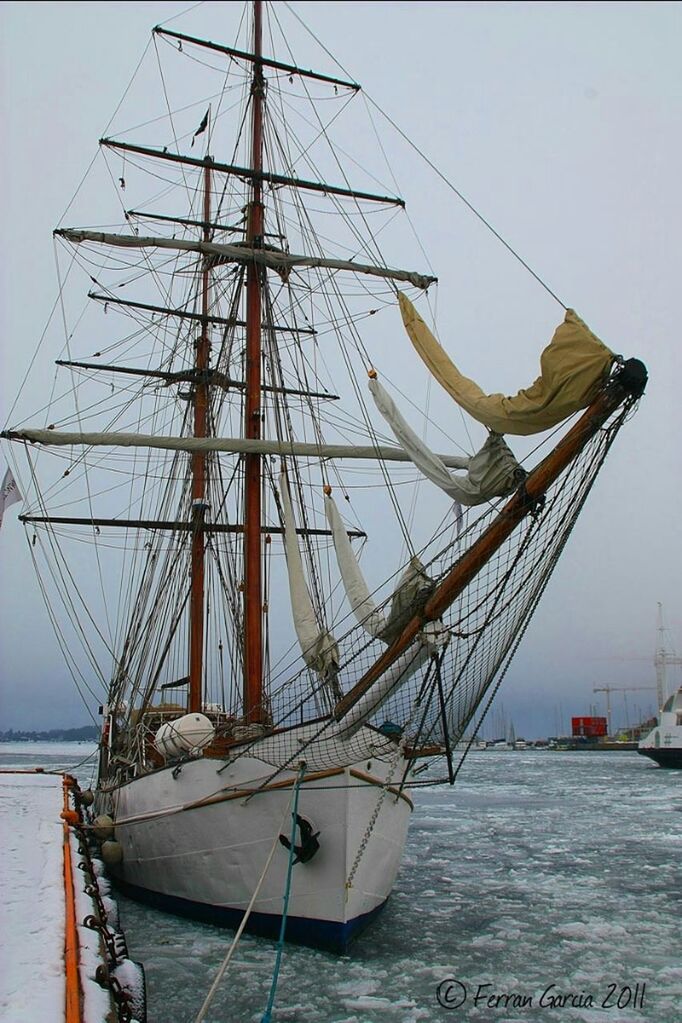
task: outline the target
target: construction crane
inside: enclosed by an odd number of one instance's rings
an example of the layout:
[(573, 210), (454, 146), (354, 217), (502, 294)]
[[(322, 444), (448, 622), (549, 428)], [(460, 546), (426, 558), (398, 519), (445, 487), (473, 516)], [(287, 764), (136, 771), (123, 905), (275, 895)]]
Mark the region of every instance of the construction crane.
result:
[(611, 724), (611, 707), (610, 696), (611, 692), (625, 692), (647, 690), (653, 690), (657, 687), (651, 686), (642, 686), (622, 687), (607, 684), (601, 687), (593, 687), (593, 693), (605, 692), (606, 696), (606, 702), (607, 724), (608, 734), (612, 735)]
[(665, 636), (666, 630), (663, 623), (662, 603), (658, 602), (658, 624), (657, 628), (658, 640), (654, 661), (656, 673), (656, 684), (659, 713), (668, 698), (667, 679), (667, 665), (676, 666), (682, 665), (682, 658), (669, 653), (665, 647)]
[[(659, 713), (668, 698), (667, 670), (668, 666), (682, 666), (682, 658), (666, 650), (666, 634), (670, 631), (663, 625), (663, 612), (662, 603), (658, 602), (657, 644), (654, 659), (656, 678), (657, 704)], [(648, 657), (632, 654), (612, 656), (603, 659), (614, 661), (649, 661)], [(601, 689), (593, 691), (606, 691)]]

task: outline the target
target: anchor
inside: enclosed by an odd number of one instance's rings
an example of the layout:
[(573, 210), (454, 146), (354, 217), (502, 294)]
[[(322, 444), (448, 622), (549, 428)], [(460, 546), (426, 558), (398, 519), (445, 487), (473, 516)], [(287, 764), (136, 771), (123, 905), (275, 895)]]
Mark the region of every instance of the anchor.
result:
[[(301, 841), (301, 845), (294, 845), (294, 851), (296, 855), (293, 863), (307, 863), (314, 857), (320, 847), (318, 839), (320, 831), (313, 833), (313, 826), (309, 821), (296, 813), (296, 823), (300, 833)], [(285, 835), (279, 834), (279, 841), (287, 850), (291, 850), (291, 842)]]

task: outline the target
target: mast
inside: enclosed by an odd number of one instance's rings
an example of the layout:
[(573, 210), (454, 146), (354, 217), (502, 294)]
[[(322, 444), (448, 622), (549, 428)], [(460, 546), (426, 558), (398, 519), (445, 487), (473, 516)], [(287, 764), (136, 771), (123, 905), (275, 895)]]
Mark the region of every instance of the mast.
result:
[(667, 691), (666, 664), (667, 660), (665, 646), (665, 633), (663, 621), (662, 602), (657, 602), (657, 629), (658, 643), (655, 655), (654, 661), (656, 673), (657, 693), (657, 701), (659, 714), (667, 698)]
[[(244, 717), (247, 722), (260, 722), (262, 715), (262, 590), (261, 567), (261, 456), (255, 452), (245, 455), (244, 574), (244, 680), (243, 691)], [(254, 60), (251, 90), (252, 111), (251, 126), (251, 168), (253, 172), (251, 201), (249, 205), (246, 241), (251, 248), (262, 248), (264, 225), (261, 172), (263, 168), (263, 121), (264, 81), (262, 59), (262, 1), (254, 0)], [(264, 268), (254, 261), (247, 266), (246, 301), (245, 419), (244, 434), (247, 439), (261, 439), (261, 293)]]
[[(203, 525), (207, 509), (206, 496), (206, 453), (196, 451), (192, 456), (191, 466), (192, 486), (192, 519), (194, 527), (192, 537), (191, 558), (189, 687), (188, 708), (190, 713), (202, 710), (204, 626), (205, 533)], [(208, 386), (206, 382), (209, 365), (210, 344), (209, 331), (209, 303), (210, 271), (208, 263), (205, 259), (202, 274), (201, 333), (197, 343), (195, 361), (196, 383), (194, 390), (194, 437), (207, 437)], [(207, 155), (204, 170), (204, 218), (203, 237), (204, 243), (210, 241), (210, 220), (211, 160)]]
[(665, 629), (663, 618), (663, 604), (658, 601), (658, 622), (657, 626), (658, 642), (654, 660), (656, 672), (657, 692), (658, 707), (660, 712), (668, 698), (667, 671), (667, 665), (682, 665), (682, 658), (676, 656), (666, 650)]

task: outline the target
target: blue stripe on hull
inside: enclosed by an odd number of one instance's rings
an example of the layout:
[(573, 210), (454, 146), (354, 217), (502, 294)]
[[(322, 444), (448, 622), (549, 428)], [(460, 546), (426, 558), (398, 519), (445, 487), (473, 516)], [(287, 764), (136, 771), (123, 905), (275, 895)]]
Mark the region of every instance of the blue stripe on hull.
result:
[[(291, 916), (287, 917), (286, 941), (340, 954), (347, 952), (349, 945), (372, 921), (386, 905), (386, 900), (373, 910), (345, 923)], [(115, 884), (125, 895), (158, 909), (211, 924), (237, 929), (244, 915), (242, 910), (202, 903), (146, 889), (114, 877)], [(278, 939), (282, 916), (252, 912), (248, 920), (245, 930), (257, 936)]]

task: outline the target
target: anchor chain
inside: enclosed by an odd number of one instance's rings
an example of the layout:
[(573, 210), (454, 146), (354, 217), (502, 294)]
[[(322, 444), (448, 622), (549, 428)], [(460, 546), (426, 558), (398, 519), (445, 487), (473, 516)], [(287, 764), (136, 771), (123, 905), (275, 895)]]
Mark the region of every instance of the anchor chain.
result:
[[(111, 924), (109, 919), (111, 912), (105, 904), (103, 896), (108, 894), (108, 882), (100, 880), (90, 848), (90, 838), (82, 819), (79, 814), (76, 820), (69, 817), (67, 822), (76, 836), (78, 852), (81, 858), (76, 868), (84, 873), (86, 882), (83, 889), (93, 903), (94, 912), (85, 916), (80, 925), (98, 933), (104, 960), (95, 970), (94, 979), (102, 988), (109, 991), (115, 1008), (116, 1023), (131, 1023), (134, 1019), (138, 1023), (146, 1023), (146, 1001), (144, 993), (144, 975), (142, 965), (133, 963), (142, 977), (141, 994), (137, 995), (121, 982), (116, 975), (116, 970), (125, 963), (131, 963), (124, 934)], [(107, 885), (103, 893), (102, 884)]]
[(347, 879), (345, 885), (347, 895), (351, 887), (358, 868), (363, 857), (371, 835), (392, 782), (400, 757), (404, 754), (404, 750), (407, 744), (408, 731), (416, 714), (420, 701), (416, 700), (411, 714), (404, 728), (400, 739), (389, 763), (389, 769), (374, 810), (366, 828)]

